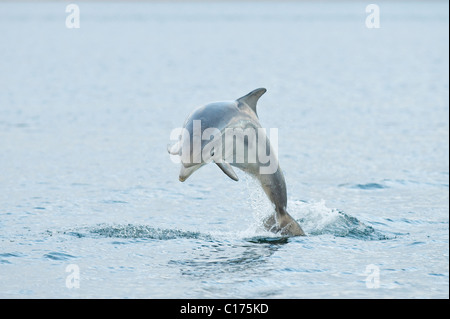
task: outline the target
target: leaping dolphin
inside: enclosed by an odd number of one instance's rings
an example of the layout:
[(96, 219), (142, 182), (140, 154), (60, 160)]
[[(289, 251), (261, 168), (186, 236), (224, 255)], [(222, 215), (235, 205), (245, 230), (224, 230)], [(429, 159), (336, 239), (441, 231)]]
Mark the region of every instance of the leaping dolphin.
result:
[(182, 165), (178, 179), (183, 182), (195, 171), (209, 162), (215, 162), (223, 172), (233, 180), (238, 181), (238, 177), (231, 166), (234, 166), (254, 177), (259, 181), (266, 194), (274, 206), (276, 212), (264, 221), (265, 227), (272, 232), (279, 233), (284, 236), (301, 236), (305, 235), (301, 227), (286, 211), (287, 197), (285, 180), (276, 156), (264, 129), (260, 126), (256, 108), (257, 101), (266, 92), (266, 88), (259, 88), (234, 101), (213, 102), (195, 109), (184, 122), (182, 132), (178, 136), (178, 142), (167, 149), (170, 154), (179, 156)]

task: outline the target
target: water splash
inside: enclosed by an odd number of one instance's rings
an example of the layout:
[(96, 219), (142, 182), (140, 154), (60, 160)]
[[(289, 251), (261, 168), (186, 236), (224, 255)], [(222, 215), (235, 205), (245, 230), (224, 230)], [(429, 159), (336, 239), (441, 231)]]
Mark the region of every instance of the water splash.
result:
[[(288, 210), (292, 216), (297, 219), (304, 231), (310, 236), (314, 236), (328, 234), (338, 237), (346, 237), (364, 240), (380, 240), (389, 239), (388, 237), (372, 227), (363, 223), (355, 217), (349, 215), (339, 210), (327, 207), (324, 200), (317, 202), (308, 203), (304, 201), (296, 200), (288, 202)], [(249, 175), (244, 175), (243, 179), (246, 183), (247, 189), (249, 195), (248, 199), (252, 208), (253, 216), (255, 221), (246, 232), (245, 238), (254, 238), (256, 242), (261, 242), (261, 237), (266, 241), (271, 241), (281, 236), (268, 232), (265, 228), (263, 222), (275, 210), (257, 181)]]
[(328, 234), (338, 237), (346, 237), (364, 240), (384, 240), (390, 238), (371, 226), (367, 225), (356, 218), (336, 209), (327, 207), (324, 200), (310, 203), (303, 201), (296, 200), (289, 203), (290, 209), (294, 216), (302, 216), (298, 220), (300, 224), (308, 235), (314, 236)]
[[(116, 238), (134, 240), (162, 240), (185, 239), (196, 239), (208, 241), (227, 241), (231, 239), (243, 240), (251, 243), (274, 244), (284, 244), (288, 242), (286, 237), (267, 231), (263, 225), (264, 218), (273, 213), (273, 208), (263, 192), (251, 178), (246, 178), (247, 186), (249, 190), (249, 200), (252, 207), (254, 222), (244, 231), (207, 232), (189, 231), (178, 229), (169, 229), (157, 228), (147, 225), (135, 225), (131, 224), (117, 225), (101, 224), (94, 226), (65, 231), (64, 234), (80, 238), (88, 237)], [(300, 224), (308, 236), (332, 235), (338, 237), (344, 237), (362, 240), (385, 240), (391, 238), (369, 225), (337, 209), (327, 207), (324, 200), (317, 202), (307, 202), (299, 200), (290, 200), (288, 204), (288, 209), (291, 214)]]
[(267, 196), (256, 179), (249, 175), (245, 174), (243, 178), (245, 182), (248, 194), (248, 200), (252, 208), (252, 212), (254, 220), (254, 223), (250, 227), (250, 228), (247, 232), (253, 233), (254, 235), (259, 236), (259, 235), (264, 236), (265, 233), (269, 233), (265, 229), (264, 224), (264, 220), (274, 212), (273, 207)]

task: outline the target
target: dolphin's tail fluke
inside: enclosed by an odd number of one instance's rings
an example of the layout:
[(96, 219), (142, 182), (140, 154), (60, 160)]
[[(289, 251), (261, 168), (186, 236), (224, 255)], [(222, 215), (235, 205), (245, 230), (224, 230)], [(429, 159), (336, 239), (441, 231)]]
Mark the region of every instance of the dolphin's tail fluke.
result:
[(281, 212), (278, 211), (269, 217), (264, 221), (264, 225), (268, 230), (272, 232), (279, 233), (284, 236), (305, 236), (305, 234), (298, 222), (284, 210)]

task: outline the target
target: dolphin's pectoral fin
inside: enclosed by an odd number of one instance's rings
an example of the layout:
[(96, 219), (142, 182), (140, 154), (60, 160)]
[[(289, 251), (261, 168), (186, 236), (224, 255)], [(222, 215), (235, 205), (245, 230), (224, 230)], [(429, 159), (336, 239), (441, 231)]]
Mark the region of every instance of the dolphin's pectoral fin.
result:
[(266, 92), (266, 89), (264, 88), (259, 88), (252, 91), (246, 95), (236, 100), (239, 102), (244, 103), (250, 107), (254, 112), (256, 114), (257, 114), (256, 110), (256, 106), (257, 102), (262, 95)]
[(229, 177), (233, 180), (236, 181), (240, 180), (239, 179), (229, 163), (223, 162), (220, 163), (216, 162), (217, 166)]

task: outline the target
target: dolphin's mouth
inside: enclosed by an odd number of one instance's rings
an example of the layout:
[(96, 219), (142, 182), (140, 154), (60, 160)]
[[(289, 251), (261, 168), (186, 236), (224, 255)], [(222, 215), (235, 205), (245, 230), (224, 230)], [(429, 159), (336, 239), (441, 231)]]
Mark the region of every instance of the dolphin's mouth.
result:
[(182, 175), (179, 176), (179, 181), (182, 182), (186, 181), (187, 179), (190, 175), (186, 176)]

